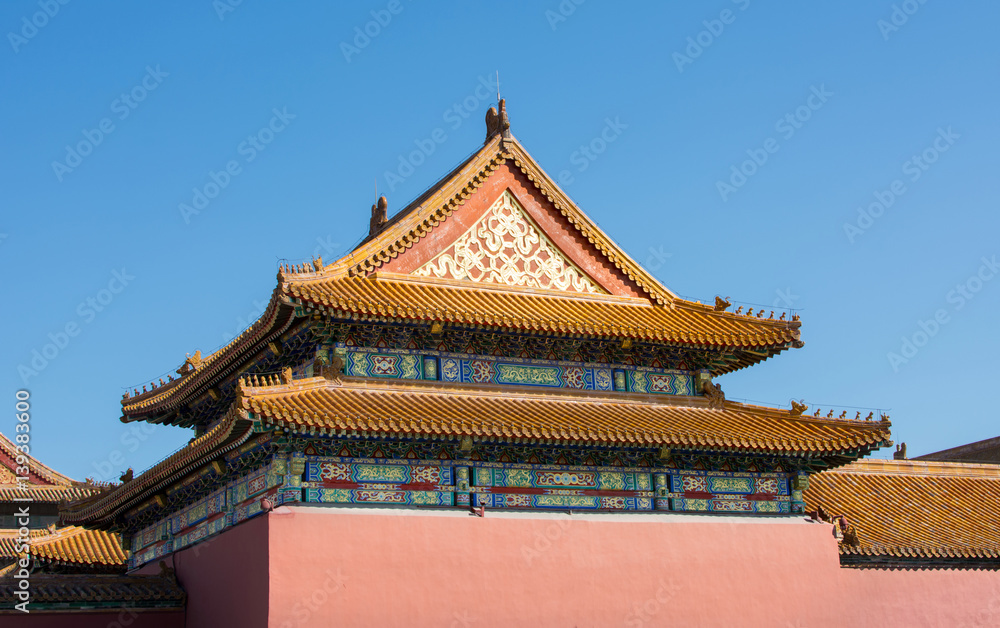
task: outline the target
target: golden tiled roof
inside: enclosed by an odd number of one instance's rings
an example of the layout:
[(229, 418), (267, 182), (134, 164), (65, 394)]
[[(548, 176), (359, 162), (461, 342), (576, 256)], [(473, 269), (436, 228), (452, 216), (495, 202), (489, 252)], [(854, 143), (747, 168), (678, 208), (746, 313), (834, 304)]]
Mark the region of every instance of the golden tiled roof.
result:
[(241, 420), (231, 412), (216, 426), (184, 447), (130, 481), (118, 485), (95, 498), (71, 504), (61, 511), (62, 520), (68, 523), (99, 523), (151, 496), (158, 490), (212, 459), (237, 447), (248, 439), (253, 431), (249, 421)]
[[(200, 360), (183, 378), (121, 400), (126, 421), (173, 412), (243, 366), (297, 319), (291, 304), (301, 302), (307, 309), (330, 309), (354, 318), (435, 321), (544, 333), (618, 337), (709, 348), (741, 350), (738, 361), (718, 370), (719, 374), (754, 364), (785, 349), (801, 345), (799, 320), (769, 320), (756, 316), (717, 311), (711, 306), (679, 298), (621, 250), (554, 182), (515, 139), (497, 136), (486, 142), (482, 148), (393, 217), (375, 237), (369, 237), (352, 252), (333, 263), (281, 268), (278, 284), (266, 310), (254, 324), (225, 347)], [(607, 263), (636, 285), (648, 298), (570, 298), (564, 293), (511, 288), (491, 289), (488, 285), (422, 279), (418, 281), (383, 272), (382, 266), (414, 245), (455, 212), (505, 163), (522, 174), (566, 221), (580, 238), (590, 243)]]
[(269, 387), (241, 388), (240, 405), (266, 422), (310, 432), (354, 431), (403, 436), (429, 435), (470, 436), (478, 440), (507, 440), (522, 439), (641, 446), (667, 446), (704, 450), (719, 450), (823, 456), (870, 450), (883, 446), (889, 438), (889, 422), (847, 421), (794, 416), (789, 411), (727, 402), (724, 409), (710, 409), (705, 398), (623, 393), (600, 393), (558, 390), (539, 392), (535, 389), (417, 381), (344, 378), (340, 384), (317, 377)]
[(856, 547), (841, 543), (842, 557), (850, 560), (880, 562), (923, 560), (938, 562), (1000, 559), (1000, 467), (992, 465), (894, 460), (861, 460), (840, 468), (812, 476), (804, 496), (809, 509), (821, 508), (832, 516), (843, 515), (856, 530), (859, 543)]
[[(18, 529), (0, 529), (0, 562), (11, 559), (16, 559), (21, 553), (16, 550), (21, 544)], [(29, 530), (29, 540), (34, 543), (36, 539), (49, 536), (51, 533), (48, 529), (42, 528)]]
[(28, 455), (29, 480), (23, 484), (18, 484), (15, 473), (17, 456), (22, 455), (8, 438), (0, 432), (0, 503), (28, 499), (33, 502), (54, 504), (64, 501), (72, 501), (86, 498), (106, 490), (102, 485), (75, 481), (66, 476), (55, 471), (40, 462), (32, 456)]
[(104, 490), (102, 487), (81, 485), (73, 486), (49, 486), (27, 485), (27, 488), (21, 488), (16, 485), (6, 484), (0, 486), (0, 502), (11, 502), (17, 499), (29, 498), (32, 502), (41, 503), (58, 503), (64, 501), (73, 501), (87, 498)]
[(915, 457), (914, 460), (996, 464), (1000, 464), (1000, 437), (992, 438), (952, 448)]
[(52, 534), (32, 540), (29, 552), (33, 557), (47, 561), (68, 564), (123, 566), (126, 558), (119, 535), (101, 530), (90, 530), (75, 526), (70, 526), (57, 530)]
[(128, 416), (163, 403), (196, 391), (203, 395), (202, 388), (227, 376), (257, 352), (256, 348), (265, 345), (285, 331), (295, 320), (293, 308), (283, 301), (280, 285), (273, 293), (264, 312), (254, 323), (226, 345), (204, 358), (200, 358), (200, 351), (193, 357), (186, 358), (185, 363), (191, 370), (179, 378), (161, 385), (151, 383), (150, 388), (135, 395), (128, 393), (122, 398), (123, 415)]
[[(71, 526), (58, 529), (33, 529), (29, 531), (28, 554), (44, 561), (68, 564), (117, 566), (124, 565), (126, 555), (122, 547), (119, 535), (99, 530), (90, 530), (75, 526)], [(24, 553), (17, 551), (20, 542), (18, 529), (0, 529), (0, 559), (15, 559)]]
[(715, 311), (711, 306), (679, 301), (672, 307), (654, 304), (646, 300), (609, 297), (579, 296), (536, 290), (517, 290), (507, 286), (471, 285), (467, 282), (450, 282), (383, 273), (367, 277), (349, 277), (344, 274), (319, 276), (314, 279), (289, 281), (286, 290), (293, 298), (355, 316), (432, 321), (500, 327), (530, 332), (621, 337), (668, 343), (734, 348), (785, 348), (799, 342), (799, 323), (753, 318)]

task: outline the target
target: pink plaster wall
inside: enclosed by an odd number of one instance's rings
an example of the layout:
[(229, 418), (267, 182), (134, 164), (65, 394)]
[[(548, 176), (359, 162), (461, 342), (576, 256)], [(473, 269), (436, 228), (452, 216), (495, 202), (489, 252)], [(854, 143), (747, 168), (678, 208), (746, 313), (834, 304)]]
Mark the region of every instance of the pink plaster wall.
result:
[[(187, 593), (187, 628), (217, 628), (221, 627), (262, 628), (268, 626), (268, 537), (269, 519), (265, 516), (259, 516), (196, 545), (176, 552), (173, 562), (168, 555), (166, 562), (175, 566), (178, 581)], [(158, 563), (152, 563), (140, 569), (138, 573), (159, 573)]]
[(819, 626), (1000, 626), (1000, 575), (994, 572), (931, 571), (903, 572), (841, 569), (829, 525), (796, 523), (742, 523), (685, 517), (585, 520), (578, 517), (550, 518), (461, 517), (283, 506), (268, 516), (270, 552), (269, 625), (284, 628), (327, 625), (364, 626), (740, 626), (814, 627)]

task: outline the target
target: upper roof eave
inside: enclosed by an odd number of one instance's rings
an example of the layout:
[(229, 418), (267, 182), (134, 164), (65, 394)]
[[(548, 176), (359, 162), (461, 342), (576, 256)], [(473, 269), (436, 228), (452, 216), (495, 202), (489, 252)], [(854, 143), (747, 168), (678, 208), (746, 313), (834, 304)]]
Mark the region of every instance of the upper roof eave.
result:
[(255, 355), (261, 347), (288, 329), (295, 321), (294, 306), (288, 303), (279, 283), (274, 290), (267, 306), (259, 318), (249, 327), (226, 345), (198, 362), (192, 371), (165, 385), (137, 395), (124, 395), (122, 401), (122, 421), (127, 422), (171, 412), (183, 403), (202, 395), (222, 378), (226, 377), (242, 365), (242, 361)]

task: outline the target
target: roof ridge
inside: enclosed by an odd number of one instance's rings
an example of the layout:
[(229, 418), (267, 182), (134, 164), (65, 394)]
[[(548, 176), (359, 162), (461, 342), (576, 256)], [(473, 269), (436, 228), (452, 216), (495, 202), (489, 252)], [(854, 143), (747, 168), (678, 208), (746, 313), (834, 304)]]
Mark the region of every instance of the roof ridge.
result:
[[(18, 449), (16, 444), (12, 441), (4, 434), (0, 431), (0, 449), (13, 460), (16, 460), (18, 456), (27, 455), (30, 461), (29, 466), (29, 472), (51, 483), (51, 486), (63, 488), (72, 487), (81, 483), (67, 476), (57, 472), (41, 462), (31, 454), (24, 454)], [(31, 488), (43, 488), (45, 485), (35, 485)]]
[(918, 477), (937, 476), (941, 477), (992, 478), (1000, 479), (1000, 465), (995, 464), (908, 460), (861, 459), (843, 467), (823, 473), (835, 473), (859, 475), (873, 474), (906, 477)]

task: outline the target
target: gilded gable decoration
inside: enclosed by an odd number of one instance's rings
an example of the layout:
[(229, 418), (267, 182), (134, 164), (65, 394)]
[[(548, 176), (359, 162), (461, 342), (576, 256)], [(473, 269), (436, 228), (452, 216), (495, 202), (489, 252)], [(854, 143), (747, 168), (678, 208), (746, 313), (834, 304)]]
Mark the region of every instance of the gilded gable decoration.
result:
[(415, 271), (416, 276), (432, 277), (567, 291), (579, 293), (601, 294), (605, 292), (563, 255), (528, 216), (509, 192), (505, 192), (477, 223), (456, 240), (451, 246)]

